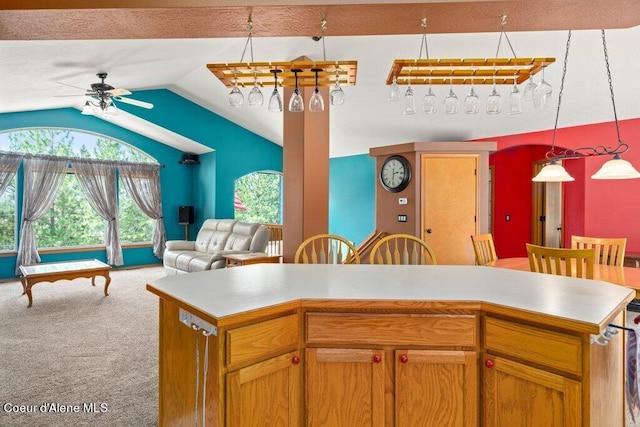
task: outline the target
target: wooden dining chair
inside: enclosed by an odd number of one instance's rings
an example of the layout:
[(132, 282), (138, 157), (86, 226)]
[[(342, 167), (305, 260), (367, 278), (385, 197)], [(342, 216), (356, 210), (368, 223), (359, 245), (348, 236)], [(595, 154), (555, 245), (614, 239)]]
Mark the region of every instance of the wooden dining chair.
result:
[(490, 265), (498, 259), (496, 253), (493, 239), (491, 233), (486, 233), (488, 234), (472, 235), (471, 234), (471, 238), (475, 255), (476, 265)]
[(358, 252), (352, 243), (343, 237), (335, 234), (318, 234), (308, 238), (299, 245), (294, 258), (294, 263), (299, 264), (360, 264), (360, 258)]
[(370, 255), (370, 264), (401, 264), (436, 265), (436, 260), (435, 255), (431, 248), (422, 240), (412, 235), (404, 234), (391, 234), (379, 240), (372, 249)]
[(576, 249), (554, 248), (530, 244), (526, 244), (527, 251), (529, 260), (530, 270), (534, 272), (590, 279), (594, 278), (595, 251), (593, 248), (587, 249)]
[(598, 264), (617, 266), (622, 266), (624, 262), (627, 238), (602, 238), (579, 236), (572, 235), (571, 240), (571, 245), (573, 249), (582, 249), (595, 248), (595, 262)]

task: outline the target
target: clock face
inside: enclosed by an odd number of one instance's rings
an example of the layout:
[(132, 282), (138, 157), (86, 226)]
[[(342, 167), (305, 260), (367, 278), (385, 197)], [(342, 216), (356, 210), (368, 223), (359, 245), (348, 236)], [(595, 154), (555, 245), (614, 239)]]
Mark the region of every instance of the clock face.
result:
[(406, 188), (411, 178), (411, 172), (410, 165), (406, 158), (395, 155), (397, 156), (392, 156), (386, 159), (382, 166), (380, 174), (380, 179), (381, 183), (385, 189), (391, 192), (399, 192)]

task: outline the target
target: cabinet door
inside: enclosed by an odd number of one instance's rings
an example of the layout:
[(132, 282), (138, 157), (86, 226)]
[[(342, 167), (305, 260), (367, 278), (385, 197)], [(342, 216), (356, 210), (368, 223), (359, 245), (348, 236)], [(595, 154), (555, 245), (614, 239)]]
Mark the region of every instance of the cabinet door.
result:
[(308, 426), (347, 426), (351, 427), (368, 426), (384, 426), (384, 354), (383, 350), (365, 349), (338, 349), (314, 348), (306, 350), (306, 401)]
[(295, 351), (238, 370), (227, 374), (227, 383), (226, 402), (227, 408), (226, 425), (247, 427), (256, 426), (299, 426), (301, 402), (300, 360)]
[(396, 350), (395, 355), (396, 384), (395, 391), (396, 427), (411, 427), (420, 425), (441, 426), (478, 426), (478, 372), (477, 353), (465, 351), (409, 350)]
[(495, 426), (521, 426), (526, 427), (581, 426), (581, 386), (579, 382), (536, 368), (498, 357), (486, 356), (484, 360), (483, 376), (484, 398), (484, 425), (488, 427)]

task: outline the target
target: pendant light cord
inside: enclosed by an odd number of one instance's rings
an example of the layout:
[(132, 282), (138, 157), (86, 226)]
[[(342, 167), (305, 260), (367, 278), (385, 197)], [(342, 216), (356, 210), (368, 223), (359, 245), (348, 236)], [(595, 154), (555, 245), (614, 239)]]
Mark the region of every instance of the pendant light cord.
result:
[(618, 122), (617, 113), (616, 108), (611, 74), (607, 48), (605, 36), (605, 30), (602, 28), (601, 33), (606, 69), (611, 98), (614, 116), (615, 125), (617, 134), (618, 143), (622, 144)]
[(552, 139), (551, 149), (546, 155), (547, 159), (555, 156), (555, 142), (558, 124), (559, 115), (562, 99), (567, 66), (570, 45), (571, 35), (571, 30), (569, 30), (566, 45), (565, 55), (564, 60), (560, 86), (556, 114)]

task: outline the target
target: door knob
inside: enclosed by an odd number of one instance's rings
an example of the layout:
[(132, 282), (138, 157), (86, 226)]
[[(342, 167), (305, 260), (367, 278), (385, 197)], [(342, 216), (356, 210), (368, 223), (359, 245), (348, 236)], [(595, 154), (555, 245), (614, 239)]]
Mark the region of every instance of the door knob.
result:
[(428, 228), (427, 230), (426, 228), (426, 233), (429, 234), (433, 233), (432, 232), (432, 229)]

